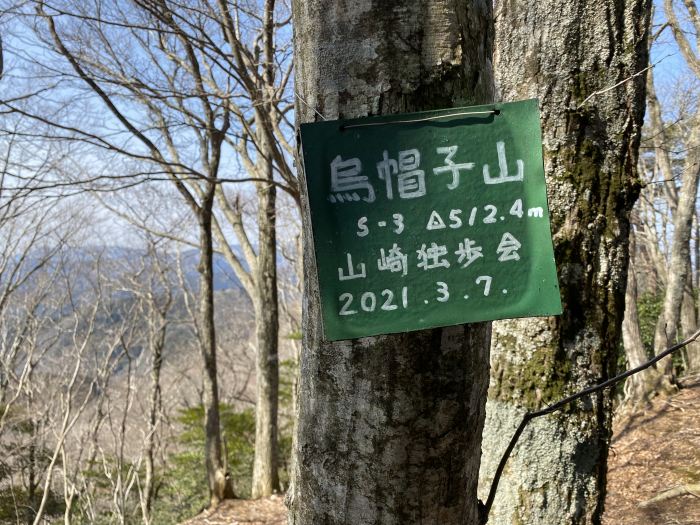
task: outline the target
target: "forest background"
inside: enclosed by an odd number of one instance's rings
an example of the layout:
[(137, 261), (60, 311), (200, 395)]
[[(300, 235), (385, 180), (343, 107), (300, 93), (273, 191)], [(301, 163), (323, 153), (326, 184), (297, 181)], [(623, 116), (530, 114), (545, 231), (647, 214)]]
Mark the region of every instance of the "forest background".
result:
[[(301, 333), (301, 239), (294, 139), (294, 104), (307, 104), (293, 92), (291, 6), (272, 0), (166, 3), (153, 0), (106, 2), (1, 0), (2, 67), (0, 82), (0, 456), (0, 521), (11, 523), (175, 523), (229, 497), (259, 497), (288, 489)], [(640, 151), (639, 172), (643, 188), (633, 214), (632, 258), (618, 371), (634, 366), (698, 328), (700, 229), (696, 205), (700, 124), (697, 118), (700, 71), (697, 42), (700, 24), (694, 2), (669, 3), (679, 19), (670, 20), (659, 1), (653, 23), (646, 121)], [(665, 369), (644, 374), (615, 393), (618, 414), (640, 411), (656, 392), (675, 389), (676, 378), (700, 369), (700, 351), (692, 344)]]

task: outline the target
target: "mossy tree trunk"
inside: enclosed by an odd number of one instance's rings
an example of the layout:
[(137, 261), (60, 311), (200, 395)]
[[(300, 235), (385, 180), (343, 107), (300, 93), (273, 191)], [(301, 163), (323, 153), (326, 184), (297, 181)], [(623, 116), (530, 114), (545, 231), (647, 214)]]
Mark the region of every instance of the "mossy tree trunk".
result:
[[(293, 485), (290, 494), (290, 523), (297, 525), (337, 524), (464, 524), (477, 522), (476, 488), (488, 371), (489, 324), (477, 324), (332, 343), (322, 340), (319, 295), (309, 229), (308, 208), (304, 208), (305, 303)], [(319, 119), (317, 111), (329, 119), (393, 113), (490, 102), (493, 96), (491, 0), (371, 1), (297, 0), (293, 3), (296, 63), (297, 116), (300, 123)]]
[[(640, 188), (636, 172), (640, 131), (644, 116), (645, 77), (633, 75), (646, 67), (648, 60), (647, 43), (651, 0), (614, 1), (610, 0), (513, 0), (497, 2), (495, 67), (497, 86), (503, 101), (539, 97), (542, 111), (543, 147), (554, 244), (564, 312), (560, 317), (495, 323), (490, 387), (481, 478), (483, 495), (510, 436), (526, 411), (540, 408), (570, 393), (609, 377), (614, 372), (623, 315), (628, 255), (629, 215)], [(490, 524), (600, 524), (605, 494), (606, 464), (612, 415), (610, 398), (605, 394), (578, 403), (566, 412), (537, 419), (525, 431), (501, 481)]]

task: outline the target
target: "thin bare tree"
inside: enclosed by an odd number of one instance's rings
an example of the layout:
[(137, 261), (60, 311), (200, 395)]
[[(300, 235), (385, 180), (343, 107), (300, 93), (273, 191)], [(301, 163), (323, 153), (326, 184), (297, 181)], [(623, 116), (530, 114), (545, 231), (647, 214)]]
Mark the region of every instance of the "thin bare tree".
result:
[[(112, 189), (145, 181), (167, 180), (173, 184), (198, 226), (197, 244), (200, 252), (199, 327), (200, 347), (207, 379), (205, 391), (208, 476), (212, 505), (233, 494), (223, 463), (219, 419), (212, 272), (213, 251), (218, 250), (225, 256), (253, 301), (256, 316), (257, 390), (256, 456), (254, 474), (254, 495), (265, 495), (278, 488), (277, 465), (278, 318), (276, 272), (276, 192), (279, 187), (298, 200), (289, 142), (289, 81), (291, 73), (290, 45), (277, 45), (275, 35), (288, 33), (289, 16), (274, 2), (195, 2), (186, 6), (149, 0), (89, 5), (71, 0), (32, 3), (35, 13), (20, 10), (31, 24), (35, 15), (41, 23), (34, 24), (45, 47), (63, 60), (36, 65), (46, 74), (63, 83), (54, 93), (66, 106), (50, 114), (34, 112), (5, 99), (5, 110), (28, 116), (43, 128), (34, 134), (79, 144), (108, 156), (128, 159), (133, 169), (119, 176), (106, 169), (81, 181), (96, 188), (111, 182)], [(244, 206), (247, 193), (226, 191), (222, 184), (247, 182), (255, 184), (255, 220), (248, 220)], [(102, 125), (76, 118), (71, 100), (88, 97), (93, 111), (106, 112)]]

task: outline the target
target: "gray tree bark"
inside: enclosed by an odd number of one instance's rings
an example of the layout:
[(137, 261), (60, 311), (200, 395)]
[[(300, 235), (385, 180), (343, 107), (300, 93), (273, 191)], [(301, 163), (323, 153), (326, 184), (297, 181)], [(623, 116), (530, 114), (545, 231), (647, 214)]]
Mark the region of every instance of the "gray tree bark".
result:
[[(642, 340), (637, 308), (638, 292), (634, 261), (630, 255), (625, 298), (625, 311), (622, 326), (622, 337), (628, 369), (634, 369), (649, 360)], [(624, 384), (625, 404), (633, 410), (648, 401), (651, 387), (655, 381), (655, 373), (654, 369), (649, 369), (628, 378)], [(634, 235), (633, 232), (630, 236), (630, 253), (634, 254)]]
[[(562, 317), (495, 323), (491, 358), (492, 372), (486, 421), (481, 494), (485, 494), (500, 456), (523, 414), (609, 377), (614, 369), (623, 313), (628, 253), (629, 214), (640, 188), (636, 172), (640, 130), (643, 122), (645, 89), (644, 75), (631, 77), (648, 65), (647, 38), (651, 4), (649, 0), (612, 1), (524, 0), (497, 2), (495, 68), (498, 89), (504, 101), (538, 96), (542, 109), (543, 147), (555, 253), (564, 310)], [(606, 464), (611, 422), (611, 402), (606, 394), (578, 403), (567, 413), (536, 419), (524, 433), (504, 475), (489, 524), (600, 524), (605, 494)]]
[[(668, 275), (662, 312), (657, 322), (654, 341), (655, 352), (661, 352), (676, 342), (677, 331), (681, 320), (681, 311), (689, 268), (690, 252), (690, 240), (699, 180), (700, 179), (699, 156), (691, 150), (687, 155), (685, 166), (681, 176), (681, 189), (673, 221), (674, 229)], [(674, 375), (672, 360), (670, 356), (657, 364), (657, 369), (663, 373), (657, 385), (665, 389), (670, 388)], [(700, 139), (700, 128), (695, 124), (689, 139), (691, 144), (696, 140)], [(699, 121), (697, 114), (693, 122)]]
[[(257, 293), (253, 296), (256, 324), (256, 424), (255, 453), (252, 486), (252, 498), (267, 496), (279, 490), (278, 465), (278, 443), (277, 434), (279, 375), (278, 345), (279, 307), (277, 290), (276, 209), (276, 191), (273, 182), (273, 168), (271, 162), (267, 162), (266, 174), (270, 184), (257, 183), (259, 244), (255, 281)], [(261, 149), (265, 149), (265, 138), (260, 138)]]
[[(700, 56), (697, 43), (700, 43), (700, 17), (698, 13), (696, 2), (692, 0), (683, 0), (685, 11), (673, 0), (664, 0), (664, 11), (669, 26), (676, 42), (686, 63), (696, 77), (700, 79)], [(700, 155), (697, 148), (690, 146), (687, 154), (681, 183), (683, 192), (688, 191), (697, 193), (697, 189), (700, 166)], [(687, 357), (689, 370), (700, 370), (700, 345), (693, 345), (687, 349)], [(690, 132), (687, 144), (696, 145), (700, 139), (700, 112), (696, 112), (690, 124)], [(695, 35), (695, 47), (688, 41), (687, 34), (679, 21), (679, 14), (676, 9), (680, 10), (680, 16), (686, 19)], [(663, 371), (670, 374), (670, 359), (667, 359)], [(668, 326), (673, 318), (663, 320)], [(667, 290), (670, 288), (671, 278), (668, 279)]]
[[(476, 489), (488, 372), (489, 323), (330, 343), (322, 340), (319, 295), (306, 201), (303, 195), (304, 210), (305, 304), (298, 414), (289, 523), (297, 525), (342, 524), (477, 524)], [(491, 0), (371, 1), (295, 0), (293, 4), (295, 36), (297, 116), (300, 123), (318, 119), (317, 111), (328, 119), (376, 115), (493, 101)]]
[(267, 496), (279, 490), (278, 463), (278, 423), (279, 360), (278, 355), (279, 307), (277, 288), (276, 188), (274, 184), (271, 126), (264, 123), (265, 118), (272, 119), (275, 112), (270, 91), (275, 90), (274, 8), (276, 0), (265, 0), (263, 42), (265, 57), (264, 80), (265, 91), (260, 90), (259, 109), (256, 114), (258, 138), (256, 142), (261, 151), (258, 157), (259, 171), (268, 182), (256, 182), (258, 206), (258, 254), (255, 281), (257, 292), (254, 297), (257, 351), (256, 358), (256, 430), (252, 493), (253, 498)]

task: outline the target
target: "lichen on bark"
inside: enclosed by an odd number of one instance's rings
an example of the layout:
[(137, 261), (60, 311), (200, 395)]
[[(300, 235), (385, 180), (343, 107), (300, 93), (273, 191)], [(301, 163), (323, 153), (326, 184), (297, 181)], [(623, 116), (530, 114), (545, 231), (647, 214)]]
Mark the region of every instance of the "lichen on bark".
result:
[[(308, 211), (305, 207), (305, 277), (304, 336), (300, 367), (298, 419), (292, 486), (289, 493), (290, 523), (297, 525), (348, 523), (355, 525), (421, 523), (447, 525), (477, 522), (476, 488), (488, 374), (489, 324), (477, 324), (332, 343), (324, 341), (321, 331), (319, 297), (309, 233)], [(486, 0), (370, 1), (295, 0), (294, 5), (296, 88), (298, 95), (297, 116), (299, 122), (343, 118), (432, 109), (493, 101), (491, 1)]]
[[(503, 450), (525, 411), (535, 409), (609, 377), (614, 370), (623, 313), (628, 253), (629, 214), (639, 190), (636, 161), (644, 110), (644, 75), (632, 76), (646, 67), (650, 0), (572, 2), (568, 0), (509, 0), (497, 3), (495, 73), (502, 100), (538, 97), (542, 113), (543, 147), (555, 255), (564, 313), (556, 318), (494, 323), (492, 362), (493, 369), (487, 413), (480, 493), (484, 495)], [(497, 524), (598, 524), (602, 515), (612, 407), (608, 396), (598, 396), (575, 404), (567, 413), (538, 419), (522, 437), (504, 474), (489, 523)]]

